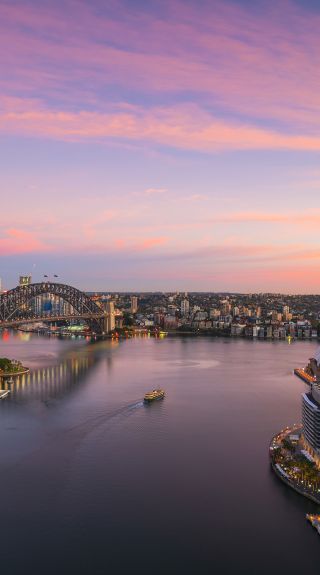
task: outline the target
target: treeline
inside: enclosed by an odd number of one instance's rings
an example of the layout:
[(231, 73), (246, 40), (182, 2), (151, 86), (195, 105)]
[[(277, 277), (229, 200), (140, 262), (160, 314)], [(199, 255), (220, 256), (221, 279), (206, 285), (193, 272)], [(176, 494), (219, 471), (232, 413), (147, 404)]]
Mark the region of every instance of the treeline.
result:
[(24, 369), (22, 363), (19, 361), (15, 360), (15, 359), (11, 360), (7, 358), (0, 358), (0, 372), (8, 373), (22, 371), (20, 370)]

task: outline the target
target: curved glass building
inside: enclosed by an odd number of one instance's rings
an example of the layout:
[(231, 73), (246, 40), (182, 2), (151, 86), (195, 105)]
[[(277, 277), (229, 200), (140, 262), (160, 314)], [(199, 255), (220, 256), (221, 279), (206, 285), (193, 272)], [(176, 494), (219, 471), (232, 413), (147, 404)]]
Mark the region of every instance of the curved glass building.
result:
[(314, 458), (318, 466), (320, 466), (320, 383), (319, 381), (311, 385), (311, 391), (302, 395), (302, 412), (303, 438), (305, 447)]

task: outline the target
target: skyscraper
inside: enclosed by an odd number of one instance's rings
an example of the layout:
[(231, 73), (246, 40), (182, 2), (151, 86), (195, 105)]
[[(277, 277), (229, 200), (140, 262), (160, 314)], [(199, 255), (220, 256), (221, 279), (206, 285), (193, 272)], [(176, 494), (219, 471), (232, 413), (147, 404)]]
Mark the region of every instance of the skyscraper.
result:
[(138, 297), (136, 296), (131, 296), (131, 313), (136, 313), (138, 309)]
[(303, 394), (302, 399), (302, 410), (303, 438), (306, 450), (312, 455), (318, 466), (320, 466), (320, 349), (314, 359), (314, 372), (317, 377), (317, 381), (311, 385), (311, 391)]
[(106, 306), (105, 328), (105, 331), (108, 333), (112, 332), (115, 328), (115, 312), (114, 303), (113, 301), (109, 301)]
[(181, 312), (182, 316), (187, 316), (189, 314), (189, 310), (190, 306), (189, 301), (188, 299), (183, 299), (181, 302)]

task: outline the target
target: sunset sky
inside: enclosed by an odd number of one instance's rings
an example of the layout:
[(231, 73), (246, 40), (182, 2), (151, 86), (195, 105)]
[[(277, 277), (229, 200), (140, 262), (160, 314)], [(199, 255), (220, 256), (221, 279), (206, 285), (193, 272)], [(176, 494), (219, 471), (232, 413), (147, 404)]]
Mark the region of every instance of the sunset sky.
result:
[(234, 1), (216, 0), (60, 0), (0, 1), (0, 162), (1, 200), (0, 223), (0, 275), (5, 288), (14, 287), (19, 274), (31, 272), (36, 282), (45, 274), (58, 274), (61, 280), (86, 290), (134, 290), (261, 291), (320, 293), (320, 3), (315, 0)]

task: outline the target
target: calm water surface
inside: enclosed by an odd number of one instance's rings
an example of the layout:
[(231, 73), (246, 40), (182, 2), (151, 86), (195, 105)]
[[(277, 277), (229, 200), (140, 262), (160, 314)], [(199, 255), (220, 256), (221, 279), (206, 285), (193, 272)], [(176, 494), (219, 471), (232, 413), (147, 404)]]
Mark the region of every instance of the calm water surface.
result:
[[(5, 334), (0, 344), (0, 355), (18, 359), (31, 367), (31, 375), (17, 381), (9, 398), (0, 402), (1, 474), (0, 521), (1, 572), (5, 574), (168, 574), (259, 574), (270, 573), (311, 574), (319, 572), (320, 538), (305, 520), (305, 513), (317, 509), (314, 505), (285, 487), (271, 472), (268, 460), (268, 447), (271, 436), (284, 426), (300, 420), (300, 397), (306, 386), (291, 374), (294, 367), (305, 364), (317, 346), (312, 342), (279, 343), (201, 338), (169, 339), (138, 339), (117, 343), (107, 342), (92, 344), (83, 340), (61, 340)], [(141, 399), (146, 391), (156, 386), (166, 388), (167, 396), (163, 402), (144, 407)]]

